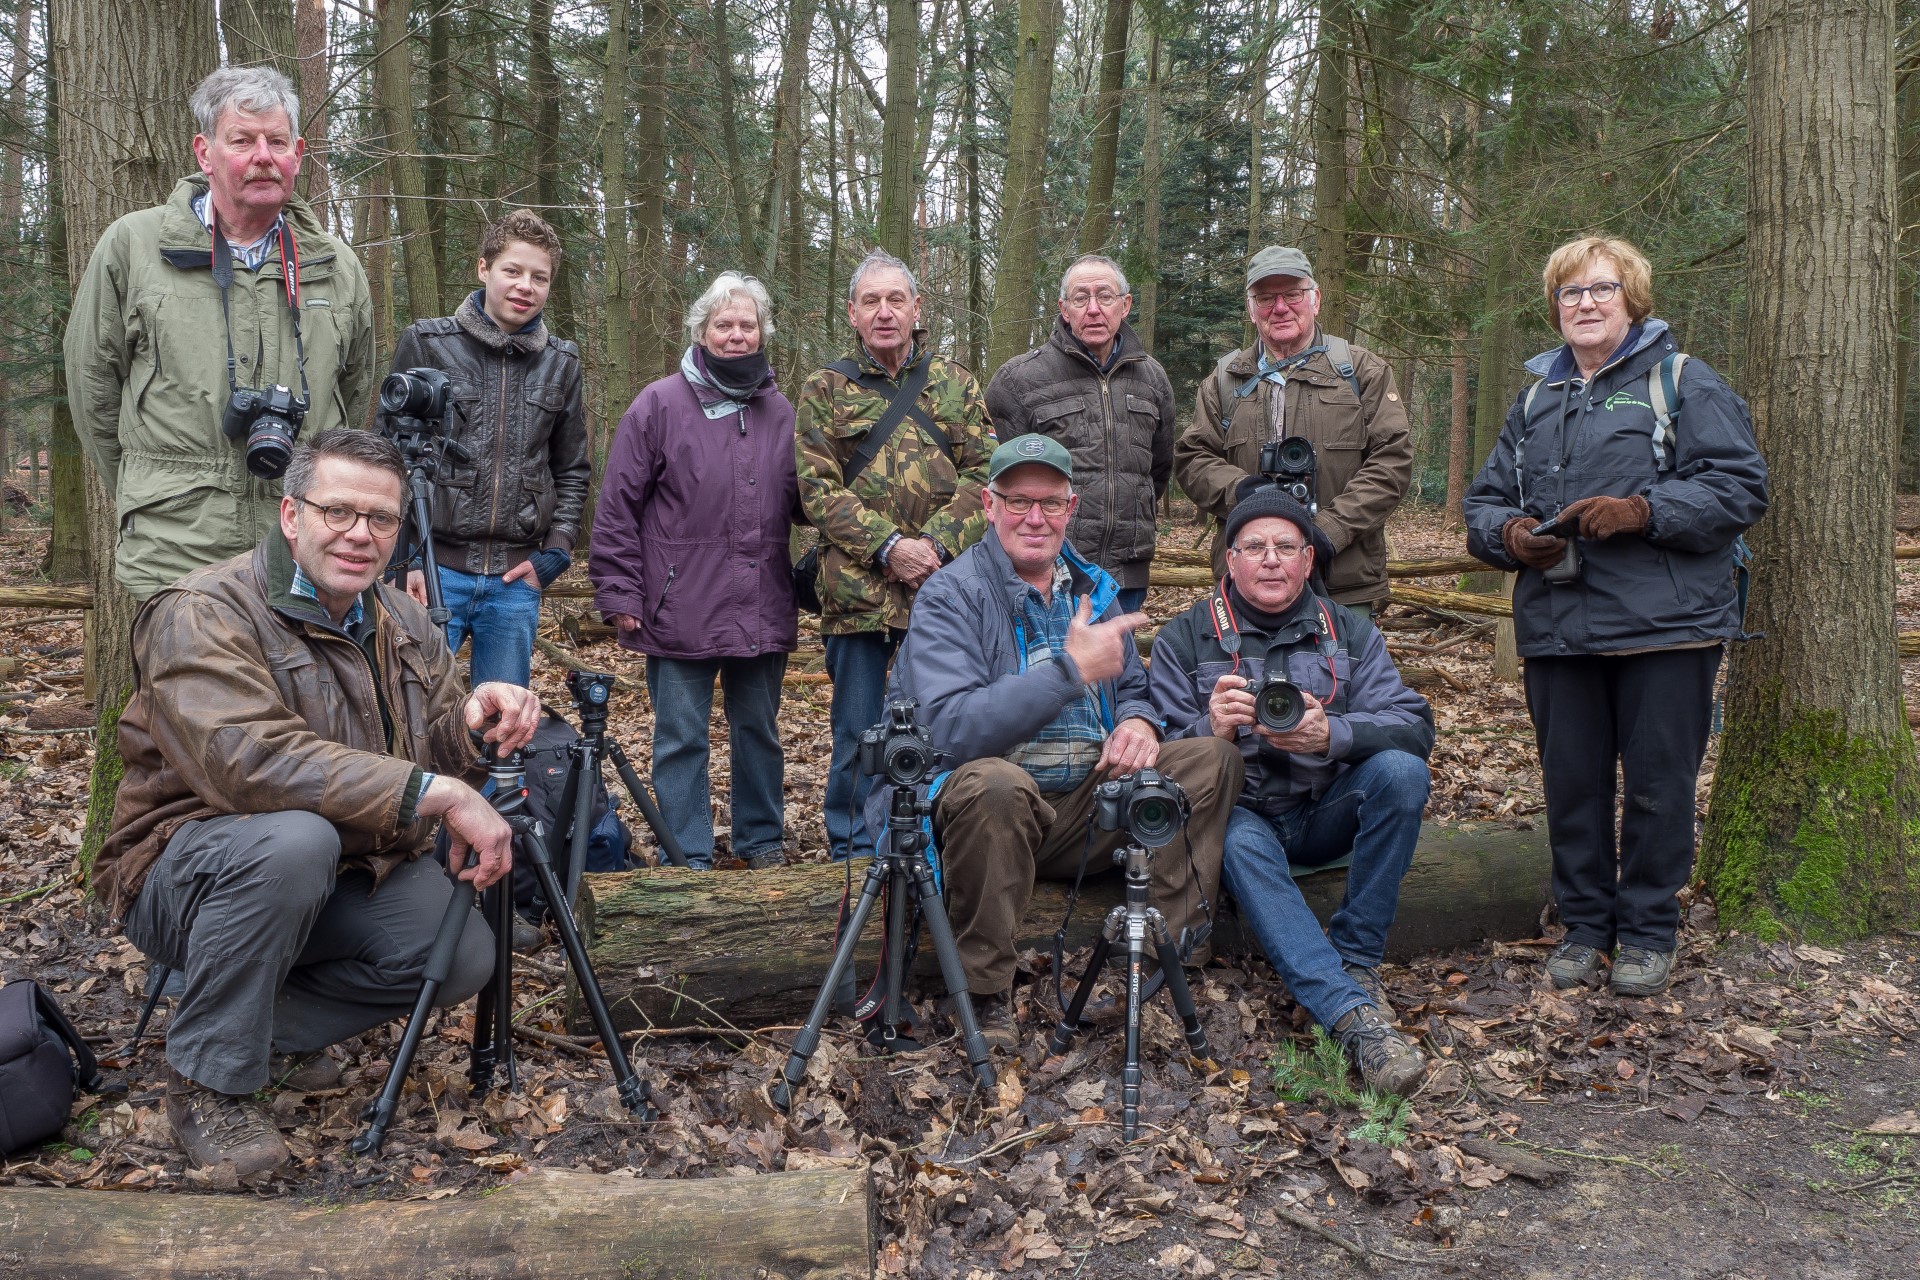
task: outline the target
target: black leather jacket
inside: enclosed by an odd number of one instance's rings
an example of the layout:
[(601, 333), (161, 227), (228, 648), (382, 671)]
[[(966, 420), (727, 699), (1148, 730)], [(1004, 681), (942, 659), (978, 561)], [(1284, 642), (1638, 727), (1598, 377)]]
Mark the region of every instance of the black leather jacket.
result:
[(454, 406), (449, 434), (471, 458), (464, 462), (444, 455), (434, 478), (432, 521), (438, 563), (468, 574), (503, 575), (542, 547), (571, 550), (578, 538), (591, 472), (580, 355), (575, 344), (550, 335), (540, 321), (514, 334), (502, 334), (469, 297), (452, 316), (418, 321), (403, 332), (393, 355), (392, 368), (436, 367), (451, 376)]

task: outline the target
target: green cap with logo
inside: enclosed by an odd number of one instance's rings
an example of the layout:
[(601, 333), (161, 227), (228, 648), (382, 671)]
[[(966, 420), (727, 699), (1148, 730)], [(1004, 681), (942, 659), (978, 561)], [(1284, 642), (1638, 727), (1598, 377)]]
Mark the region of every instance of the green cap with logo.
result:
[(1304, 252), (1296, 248), (1271, 246), (1258, 251), (1250, 261), (1246, 278), (1249, 289), (1259, 281), (1268, 277), (1279, 275), (1298, 277), (1310, 284), (1315, 284), (1310, 263)]
[(1071, 481), (1072, 477), (1072, 462), (1068, 450), (1054, 439), (1037, 433), (1029, 433), (1011, 439), (998, 445), (990, 457), (989, 480), (995, 480), (1005, 471), (1013, 467), (1026, 464), (1040, 464), (1054, 469)]

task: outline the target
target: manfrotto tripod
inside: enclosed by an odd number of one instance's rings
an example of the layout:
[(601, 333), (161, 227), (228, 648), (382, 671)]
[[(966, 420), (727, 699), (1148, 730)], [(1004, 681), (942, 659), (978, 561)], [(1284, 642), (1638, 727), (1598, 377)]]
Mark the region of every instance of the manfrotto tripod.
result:
[(965, 976), (941, 894), (926, 857), (928, 839), (921, 820), (931, 814), (931, 803), (917, 799), (916, 787), (931, 771), (937, 757), (927, 744), (927, 733), (913, 724), (914, 702), (902, 701), (888, 705), (889, 722), (861, 734), (860, 763), (864, 771), (883, 775), (892, 787), (886, 834), (879, 841), (856, 905), (843, 930), (831, 964), (804, 1026), (796, 1036), (780, 1080), (770, 1090), (771, 1101), (783, 1110), (789, 1107), (817, 1047), (844, 973), (849, 973), (861, 932), (884, 887), (887, 892), (882, 991), (873, 1041), (886, 1053), (920, 1047), (900, 1032), (910, 1021), (903, 996), (909, 937), (909, 894), (927, 925), (974, 1078), (981, 1087), (992, 1088), (996, 1082), (988, 1047), (975, 1018)]
[[(532, 867), (549, 904), (569, 961), (610, 1064), (621, 1102), (641, 1120), (657, 1119), (648, 1084), (637, 1076), (624, 1050), (552, 866), (547, 833), (527, 809), (523, 754), (487, 749), (492, 805), (513, 830), (513, 858)], [(434, 939), (416, 1002), (380, 1094), (363, 1113), (369, 1127), (348, 1146), (357, 1155), (377, 1153), (391, 1124), (434, 999), (446, 979), (476, 896), (472, 881), (459, 881)], [(506, 1065), (509, 1087), (518, 1086), (511, 1051), (511, 880), (503, 879), (485, 891), (481, 910), (493, 927), (496, 948), (493, 980), (478, 994), (469, 1078), (478, 1094), (492, 1089), (497, 1067)]]
[(1150, 938), (1159, 960), (1161, 976), (1179, 1014), (1188, 1046), (1196, 1059), (1211, 1059), (1211, 1051), (1182, 968), (1180, 957), (1161, 911), (1149, 905), (1151, 851), (1137, 844), (1131, 844), (1114, 853), (1114, 862), (1125, 867), (1125, 900), (1108, 915), (1074, 995), (1052, 1037), (1048, 1051), (1054, 1056), (1065, 1054), (1081, 1024), (1081, 1017), (1096, 980), (1115, 945), (1124, 942), (1126, 953), (1125, 1053), (1122, 1080), (1122, 1137), (1130, 1141), (1138, 1134), (1142, 1073), (1139, 1061), (1141, 1007), (1153, 992), (1142, 988), (1145, 947)]

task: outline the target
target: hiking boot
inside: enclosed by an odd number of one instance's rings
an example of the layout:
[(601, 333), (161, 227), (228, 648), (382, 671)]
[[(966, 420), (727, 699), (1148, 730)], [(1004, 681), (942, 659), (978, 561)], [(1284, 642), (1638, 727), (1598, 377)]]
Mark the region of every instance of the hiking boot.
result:
[(1673, 951), (1659, 951), (1637, 946), (1622, 946), (1614, 962), (1610, 987), (1616, 995), (1631, 997), (1649, 997), (1661, 993), (1668, 987), (1677, 953)]
[(514, 953), (521, 955), (531, 955), (542, 949), (546, 942), (544, 930), (538, 925), (522, 917), (516, 913), (513, 917), (511, 932), (511, 948)]
[(992, 995), (976, 995), (971, 998), (976, 1023), (989, 1048), (1009, 1052), (1015, 1051), (1019, 1046), (1020, 1034), (1011, 1006), (1011, 990)]
[(270, 1083), (275, 1086), (300, 1092), (314, 1092), (336, 1088), (340, 1084), (342, 1069), (336, 1060), (322, 1052), (302, 1055), (290, 1054), (274, 1054), (270, 1061)]
[(178, 1143), (195, 1167), (204, 1169), (227, 1163), (243, 1178), (279, 1169), (289, 1162), (290, 1154), (277, 1128), (250, 1097), (224, 1094), (189, 1081), (170, 1066), (164, 1106)]
[(1387, 997), (1386, 991), (1376, 968), (1349, 961), (1343, 961), (1342, 967), (1347, 976), (1358, 985), (1369, 1000), (1390, 1022), (1397, 1019), (1397, 1014)]
[(746, 856), (742, 859), (747, 870), (777, 869), (787, 865), (783, 850), (776, 848)]
[(1555, 987), (1563, 989), (1579, 986), (1593, 986), (1597, 981), (1601, 970), (1603, 958), (1599, 950), (1586, 944), (1575, 942), (1569, 939), (1557, 945), (1546, 961), (1546, 970)]
[(1406, 1097), (1423, 1081), (1426, 1071), (1425, 1059), (1414, 1044), (1396, 1029), (1382, 1012), (1371, 1005), (1361, 1005), (1339, 1019), (1332, 1029), (1332, 1034), (1359, 1070), (1367, 1088)]

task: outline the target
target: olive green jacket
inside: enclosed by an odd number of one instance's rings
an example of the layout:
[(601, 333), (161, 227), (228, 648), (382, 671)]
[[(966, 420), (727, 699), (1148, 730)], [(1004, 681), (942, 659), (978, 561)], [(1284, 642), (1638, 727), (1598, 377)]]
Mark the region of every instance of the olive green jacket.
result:
[[(914, 590), (887, 578), (874, 559), (891, 534), (931, 537), (949, 561), (981, 538), (986, 528), (981, 496), (995, 439), (983, 394), (965, 367), (919, 348), (901, 374), (920, 360), (933, 361), (918, 403), (947, 436), (952, 453), (951, 462), (911, 416), (904, 418), (872, 463), (847, 486), (843, 469), (885, 411), (886, 401), (830, 368), (810, 375), (796, 405), (796, 464), (801, 500), (808, 518), (821, 532), (818, 587), (824, 635), (907, 628)], [(886, 373), (860, 346), (847, 357), (869, 372)]]
[[(119, 524), (115, 577), (138, 599), (145, 599), (193, 569), (245, 552), (276, 525), (280, 485), (247, 472), (243, 444), (227, 440), (220, 426), (230, 395), (226, 364), (228, 327), (211, 271), (211, 240), (189, 203), (208, 186), (202, 175), (179, 181), (166, 204), (125, 215), (109, 227), (96, 246), (74, 300), (64, 342), (70, 404), (80, 441), (115, 498)], [(300, 332), (312, 402), (300, 438), (332, 427), (365, 425), (375, 375), (371, 304), (366, 276), (348, 246), (326, 233), (309, 205), (296, 198), (285, 206), (299, 261)], [(241, 387), (287, 386), (298, 394), (301, 382), (277, 239), (258, 272), (236, 266), (229, 301), (236, 380)]]

